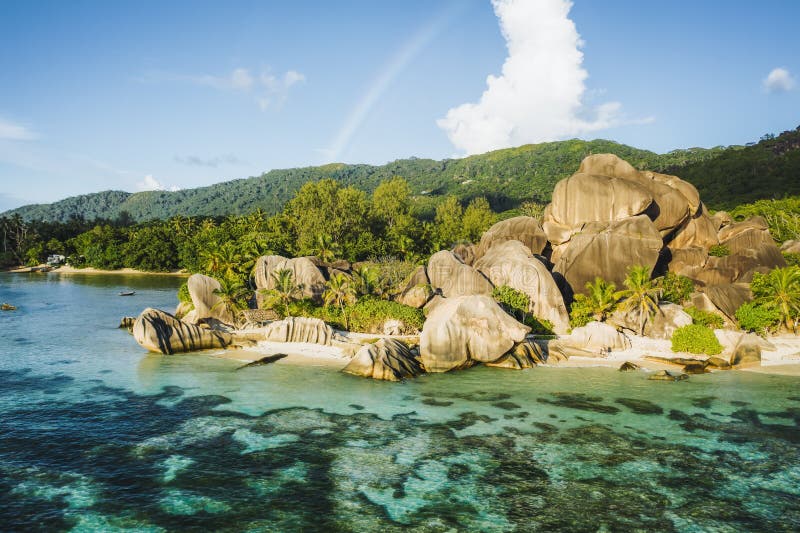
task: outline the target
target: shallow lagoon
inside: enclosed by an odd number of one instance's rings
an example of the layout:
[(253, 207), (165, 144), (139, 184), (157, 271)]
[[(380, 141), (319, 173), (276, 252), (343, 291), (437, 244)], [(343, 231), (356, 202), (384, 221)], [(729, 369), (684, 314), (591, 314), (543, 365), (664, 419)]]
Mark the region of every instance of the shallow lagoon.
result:
[[(19, 311), (0, 313), (0, 521), (0, 530), (279, 530), (599, 530), (800, 530), (800, 378), (737, 372), (698, 376), (681, 383), (649, 382), (644, 375), (597, 368), (537, 368), (521, 372), (482, 368), (395, 384), (370, 381), (320, 367), (277, 364), (236, 371), (238, 363), (208, 354), (167, 357), (144, 354), (127, 333), (116, 328), (119, 318), (150, 306), (173, 309), (179, 278), (151, 276), (45, 275), (0, 275), (0, 300), (18, 305)], [(137, 290), (135, 297), (118, 297), (123, 287)]]

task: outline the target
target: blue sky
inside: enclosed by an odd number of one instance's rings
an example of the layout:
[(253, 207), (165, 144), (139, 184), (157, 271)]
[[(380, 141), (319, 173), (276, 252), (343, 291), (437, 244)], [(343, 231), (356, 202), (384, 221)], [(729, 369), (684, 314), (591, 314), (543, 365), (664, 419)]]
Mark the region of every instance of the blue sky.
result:
[[(444, 158), (500, 147), (561, 138), (606, 138), (661, 152), (681, 147), (738, 144), (800, 125), (799, 1), (683, 1), (655, 2), (575, 0), (571, 7), (561, 0), (462, 0), (386, 2), (201, 2), (76, 2), (4, 1), (0, 11), (0, 209), (108, 189), (187, 188), (258, 174), (268, 169), (320, 164), (331, 161), (381, 163), (409, 156)], [(488, 75), (496, 76), (494, 86), (487, 91)]]

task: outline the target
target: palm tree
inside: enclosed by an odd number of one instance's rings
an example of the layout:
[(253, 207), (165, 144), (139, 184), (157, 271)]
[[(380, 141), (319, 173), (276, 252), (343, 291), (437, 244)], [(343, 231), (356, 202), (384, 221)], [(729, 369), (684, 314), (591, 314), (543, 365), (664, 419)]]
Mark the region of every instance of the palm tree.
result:
[(220, 259), (221, 260), (220, 271), (223, 277), (230, 278), (236, 277), (239, 275), (242, 264), (242, 256), (239, 252), (237, 247), (234, 242), (229, 241), (224, 243), (219, 249)]
[(285, 312), (285, 316), (290, 317), (290, 311), (289, 306), (291, 302), (299, 298), (302, 294), (303, 286), (295, 282), (293, 270), (289, 269), (279, 269), (274, 271), (271, 275), (274, 285), (273, 291)]
[(327, 283), (327, 287), (323, 294), (323, 298), (326, 306), (334, 305), (338, 306), (343, 316), (345, 329), (349, 329), (347, 314), (345, 310), (345, 306), (351, 304), (355, 301), (356, 292), (348, 277), (342, 273), (338, 273), (331, 277)]
[(650, 271), (647, 267), (641, 266), (632, 266), (628, 271), (626, 278), (624, 282), (626, 289), (620, 292), (620, 295), (626, 299), (621, 304), (623, 309), (634, 312), (639, 317), (639, 334), (643, 336), (646, 321), (654, 314), (658, 311), (658, 303), (661, 292), (660, 288), (654, 285), (651, 279)]
[(781, 318), (789, 330), (796, 332), (796, 321), (800, 313), (800, 268), (796, 267), (776, 268), (768, 274), (762, 277), (763, 283), (758, 289), (758, 295), (755, 302), (780, 311)]
[(269, 248), (268, 240), (263, 233), (255, 232), (251, 232), (244, 235), (238, 242), (238, 250), (241, 260), (240, 271), (243, 273), (248, 272), (252, 274), (252, 270), (255, 268), (257, 259), (264, 255), (269, 255), (273, 253)]
[(616, 292), (616, 285), (597, 276), (593, 282), (588, 282), (584, 285), (588, 292), (585, 298), (586, 303), (597, 321), (605, 321), (609, 314), (613, 312), (619, 300), (619, 293)]
[(214, 290), (213, 293), (221, 298), (211, 309), (221, 306), (235, 318), (240, 311), (247, 308), (247, 300), (251, 294), (250, 292), (241, 282), (234, 278), (223, 278), (219, 280), (220, 288)]
[(314, 252), (317, 257), (324, 262), (328, 263), (334, 261), (341, 251), (341, 248), (338, 243), (334, 241), (330, 235), (326, 234), (322, 234), (317, 236)]
[(380, 279), (379, 272), (376, 268), (364, 265), (357, 269), (353, 274), (353, 279), (355, 287), (359, 296), (369, 296), (378, 294), (380, 287)]
[(214, 248), (216, 249), (203, 249), (200, 253), (200, 259), (203, 264), (203, 269), (209, 274), (213, 276), (221, 272), (224, 260), (220, 251), (221, 250)]

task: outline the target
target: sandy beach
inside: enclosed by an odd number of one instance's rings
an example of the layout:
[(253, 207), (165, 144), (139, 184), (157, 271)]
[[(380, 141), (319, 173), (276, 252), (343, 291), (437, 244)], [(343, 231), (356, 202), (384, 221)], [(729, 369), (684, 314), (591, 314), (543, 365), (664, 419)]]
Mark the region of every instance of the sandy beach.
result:
[[(64, 265), (48, 271), (46, 273), (69, 274), (89, 274), (112, 275), (144, 275), (167, 276), (188, 277), (190, 274), (184, 271), (160, 272), (149, 272), (130, 268), (126, 268), (111, 270), (104, 270), (91, 267), (79, 268), (73, 267), (68, 265)], [(14, 269), (6, 270), (6, 272), (13, 273), (30, 273), (32, 267), (19, 267)], [(47, 265), (40, 265), (32, 268), (40, 268)]]
[[(288, 343), (265, 341), (260, 341), (253, 346), (239, 349), (225, 351), (215, 357), (238, 361), (245, 364), (267, 356), (283, 353), (288, 356), (271, 364), (284, 364), (328, 367), (339, 371), (346, 366), (350, 359), (343, 345), (326, 346), (308, 343)], [(670, 370), (679, 371), (683, 365), (647, 359), (648, 356), (663, 358), (705, 358), (693, 354), (672, 352), (669, 340), (660, 340), (636, 336), (631, 336), (631, 348), (623, 351), (613, 351), (606, 356), (590, 357), (573, 356), (566, 360), (548, 366), (568, 368), (604, 367), (617, 369), (626, 361), (634, 362), (646, 371)], [(769, 338), (776, 350), (763, 350), (761, 365), (738, 369), (737, 370), (770, 374), (800, 376), (800, 336), (782, 335)], [(355, 334), (362, 342), (382, 337), (378, 335), (367, 335)], [(729, 351), (731, 347), (725, 345), (725, 351)]]
[(288, 355), (272, 364), (283, 364), (330, 367), (336, 370), (342, 370), (351, 359), (345, 355), (343, 348), (336, 346), (326, 346), (308, 343), (289, 343), (262, 341), (254, 346), (235, 350), (227, 350), (216, 357), (238, 361), (244, 364), (255, 361), (264, 357), (281, 353)]

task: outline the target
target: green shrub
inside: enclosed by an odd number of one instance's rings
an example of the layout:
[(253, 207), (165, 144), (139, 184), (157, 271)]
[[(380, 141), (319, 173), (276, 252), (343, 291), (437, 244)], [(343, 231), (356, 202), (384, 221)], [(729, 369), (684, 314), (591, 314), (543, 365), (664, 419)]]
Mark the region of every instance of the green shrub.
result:
[(710, 312), (701, 310), (693, 306), (684, 308), (684, 311), (691, 316), (693, 323), (714, 329), (723, 327), (724, 321), (722, 317), (717, 314)]
[(800, 266), (800, 253), (782, 253), (786, 261), (788, 266)]
[(387, 298), (399, 293), (414, 271), (418, 267), (415, 263), (403, 259), (399, 259), (392, 256), (383, 256), (379, 257), (372, 257), (364, 265), (376, 269), (378, 273), (379, 287), (379, 292)]
[(586, 296), (582, 294), (575, 295), (575, 297), (570, 310), (570, 327), (575, 328), (584, 326), (595, 319), (594, 314), (593, 307)]
[(712, 330), (707, 327), (696, 324), (692, 324), (676, 329), (671, 338), (671, 348), (673, 352), (687, 352), (695, 354), (700, 354), (715, 355), (721, 353), (722, 347)]
[(657, 279), (657, 285), (662, 291), (661, 297), (663, 300), (679, 304), (687, 300), (695, 288), (694, 282), (690, 278), (670, 272), (664, 276)]
[(350, 315), (351, 327), (357, 331), (372, 332), (378, 332), (383, 324), (388, 319), (396, 319), (404, 323), (406, 329), (403, 333), (415, 333), (421, 330), (424, 322), (424, 315), (422, 310), (418, 309), (392, 301), (373, 298), (365, 298), (360, 300), (353, 307)]
[(529, 315), (528, 319), (524, 323), (531, 327), (531, 333), (538, 335), (555, 335), (554, 328), (554, 324), (548, 320), (539, 318), (533, 315)]
[[(374, 297), (365, 297), (355, 303), (344, 308), (348, 321), (349, 329), (354, 332), (373, 333), (383, 333), (382, 328), (385, 321), (391, 319), (400, 320), (404, 325), (403, 334), (415, 334), (421, 330), (424, 322), (424, 314), (421, 310), (392, 301), (379, 299)], [(345, 329), (345, 322), (342, 310), (334, 306), (316, 306), (310, 300), (294, 301), (288, 306), (291, 316), (302, 316), (318, 318), (338, 329)]]
[(522, 322), (530, 307), (530, 300), (528, 295), (507, 285), (502, 285), (494, 288), (492, 292), (492, 296), (504, 310)]
[(747, 302), (738, 308), (735, 315), (740, 327), (745, 330), (755, 332), (762, 335), (777, 328), (781, 321), (781, 316), (780, 311), (774, 308), (770, 308), (754, 302)]
[(724, 257), (730, 255), (730, 250), (728, 246), (724, 245), (715, 245), (710, 248), (708, 252), (710, 256), (719, 257)]
[(184, 282), (178, 290), (177, 297), (179, 302), (186, 303), (192, 303), (188, 288), (188, 283)]
[(532, 333), (542, 335), (554, 335), (554, 326), (552, 322), (548, 320), (539, 318), (530, 313), (530, 299), (528, 295), (509, 286), (503, 285), (494, 288), (492, 294), (493, 297), (504, 310), (520, 322), (530, 327)]
[(757, 215), (765, 218), (771, 235), (777, 242), (783, 242), (787, 240), (800, 238), (800, 197), (795, 196), (776, 200), (760, 200), (750, 204), (739, 205), (731, 213), (735, 220), (742, 220)]

